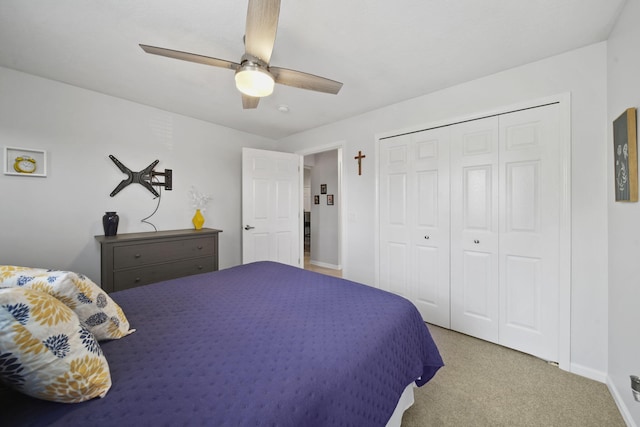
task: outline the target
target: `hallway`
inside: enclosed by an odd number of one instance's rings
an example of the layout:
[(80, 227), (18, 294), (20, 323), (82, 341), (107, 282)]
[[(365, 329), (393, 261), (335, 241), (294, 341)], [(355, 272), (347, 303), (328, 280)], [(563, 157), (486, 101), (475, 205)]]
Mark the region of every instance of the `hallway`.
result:
[(314, 265), (310, 263), (310, 254), (307, 250), (304, 253), (304, 269), (316, 272), (323, 274), (341, 278), (342, 276), (342, 271), (334, 269), (326, 268)]

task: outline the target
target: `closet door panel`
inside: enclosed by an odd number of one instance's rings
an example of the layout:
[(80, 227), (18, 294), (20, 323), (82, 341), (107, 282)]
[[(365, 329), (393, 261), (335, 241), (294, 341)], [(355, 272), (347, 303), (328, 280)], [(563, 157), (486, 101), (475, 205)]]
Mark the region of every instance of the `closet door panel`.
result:
[(416, 215), (416, 226), (425, 229), (432, 228), (437, 228), (439, 220), (438, 210), (439, 206), (438, 195), (438, 169), (434, 170), (421, 170), (416, 173), (417, 196), (416, 205), (417, 210)]
[(535, 258), (516, 256), (506, 256), (505, 261), (505, 275), (507, 284), (504, 288), (506, 292), (505, 298), (506, 302), (504, 323), (509, 327), (527, 330), (533, 333), (540, 331), (543, 311), (542, 303), (541, 258)]
[(410, 136), (414, 155), (412, 196), (414, 217), (412, 234), (413, 260), (412, 294), (414, 302), (426, 321), (445, 327), (450, 327), (449, 266), (449, 149), (449, 129), (441, 128), (416, 133)]
[(402, 173), (393, 173), (387, 176), (387, 186), (388, 192), (387, 197), (389, 201), (387, 219), (388, 217), (388, 224), (393, 227), (399, 227), (403, 228), (408, 226), (407, 221), (407, 172)]
[(490, 341), (497, 342), (499, 337), (498, 235), (498, 122), (496, 116), (452, 126), (451, 133), (451, 171), (450, 175), (451, 183), (451, 323), (452, 329)]
[(501, 180), (500, 225), (500, 285), (501, 311), (500, 344), (549, 360), (558, 361), (559, 216), (560, 210), (558, 185), (559, 179), (559, 136), (557, 104), (502, 115), (500, 119), (500, 169), (505, 178)]
[(435, 309), (441, 304), (442, 298), (438, 290), (438, 270), (440, 262), (439, 257), (439, 249), (426, 246), (416, 246), (414, 252), (415, 280), (412, 281), (412, 285), (411, 294), (416, 301), (416, 305), (425, 306)]
[(505, 166), (506, 191), (505, 198), (505, 231), (508, 233), (527, 233), (538, 234), (540, 230), (540, 163), (537, 159), (533, 161), (529, 161), (506, 163)]
[(494, 177), (493, 169), (493, 165), (490, 164), (463, 168), (463, 173), (462, 194), (463, 202), (462, 206), (463, 224), (463, 230), (473, 232), (493, 232), (492, 228), (493, 224), (493, 202), (492, 181)]
[(380, 287), (405, 296), (415, 304), (426, 321), (449, 328), (449, 230), (448, 129), (436, 129), (392, 138), (380, 141), (379, 153), (380, 157), (380, 275)]
[(407, 297), (408, 292), (410, 263), (408, 259), (410, 253), (409, 236), (410, 228), (408, 214), (408, 200), (409, 158), (410, 154), (409, 140), (405, 138), (397, 138), (391, 143), (381, 144), (380, 153), (380, 231), (380, 255), (379, 286), (384, 289)]
[(440, 248), (432, 243), (439, 239), (433, 232), (439, 222), (438, 213), (438, 170), (424, 170), (416, 173), (416, 222), (415, 227), (419, 233), (424, 231), (423, 242), (418, 239), (414, 239), (413, 253), (414, 257), (412, 264), (415, 270), (412, 291), (417, 305), (427, 306), (436, 310), (442, 299), (438, 290), (440, 261), (439, 263)]
[(463, 251), (464, 260), (463, 265), (464, 270), (463, 275), (463, 297), (460, 309), (465, 316), (486, 321), (492, 321), (492, 301), (490, 301), (491, 289), (491, 283), (493, 275), (492, 266), (492, 262), (493, 254), (479, 251)]
[(386, 263), (384, 281), (389, 284), (388, 290), (399, 295), (409, 298), (409, 282), (409, 251), (407, 245), (403, 242), (388, 241), (382, 249), (382, 254), (381, 259), (385, 259)]

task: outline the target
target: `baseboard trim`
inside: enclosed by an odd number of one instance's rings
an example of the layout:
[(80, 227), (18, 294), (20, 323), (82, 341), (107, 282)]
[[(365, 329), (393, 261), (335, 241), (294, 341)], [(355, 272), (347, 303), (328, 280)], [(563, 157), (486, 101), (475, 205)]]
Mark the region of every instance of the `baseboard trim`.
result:
[(609, 376), (607, 376), (606, 384), (620, 412), (622, 417), (628, 427), (637, 427), (637, 425), (634, 421), (624, 400), (613, 382)]
[(337, 270), (341, 270), (341, 266), (339, 265), (335, 265), (318, 261), (312, 260), (310, 260), (309, 263), (316, 266), (330, 269)]
[(572, 363), (570, 372), (602, 383), (606, 383), (608, 378), (606, 372), (599, 371), (576, 364)]

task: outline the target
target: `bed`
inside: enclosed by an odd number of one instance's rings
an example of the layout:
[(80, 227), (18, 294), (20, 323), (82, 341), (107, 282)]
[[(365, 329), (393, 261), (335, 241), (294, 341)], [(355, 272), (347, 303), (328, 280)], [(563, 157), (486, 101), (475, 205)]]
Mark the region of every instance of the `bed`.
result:
[(397, 424), (413, 385), (421, 386), (431, 379), (443, 363), (427, 328), (416, 308), (406, 299), (371, 287), (273, 262), (256, 262), (219, 271), (162, 282), (109, 294), (123, 310), (135, 332), (120, 339), (99, 342), (109, 367), (113, 384), (105, 397), (74, 404), (56, 403), (32, 398), (0, 386), (0, 425), (23, 426), (115, 426), (142, 425), (273, 426), (385, 426), (394, 417)]

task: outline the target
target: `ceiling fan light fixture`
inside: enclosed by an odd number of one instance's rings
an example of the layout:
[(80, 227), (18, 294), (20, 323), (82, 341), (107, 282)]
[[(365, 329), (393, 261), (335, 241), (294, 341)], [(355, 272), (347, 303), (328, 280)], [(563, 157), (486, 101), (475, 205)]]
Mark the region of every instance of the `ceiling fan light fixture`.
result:
[(271, 95), (274, 89), (274, 78), (267, 70), (260, 66), (249, 62), (244, 64), (236, 71), (235, 78), (236, 86), (239, 91), (244, 94), (253, 97), (263, 97)]
[[(256, 109), (261, 98), (272, 94), (275, 83), (297, 88), (332, 94), (338, 94), (343, 84), (339, 82), (304, 72), (277, 67), (271, 67), (270, 62), (273, 51), (279, 18), (281, 0), (249, 0), (244, 40), (245, 51), (238, 63), (222, 59), (187, 52), (140, 44), (141, 48), (147, 53), (231, 70), (235, 70), (235, 80), (237, 89), (242, 93), (242, 109)], [(283, 113), (285, 108), (279, 108)]]

